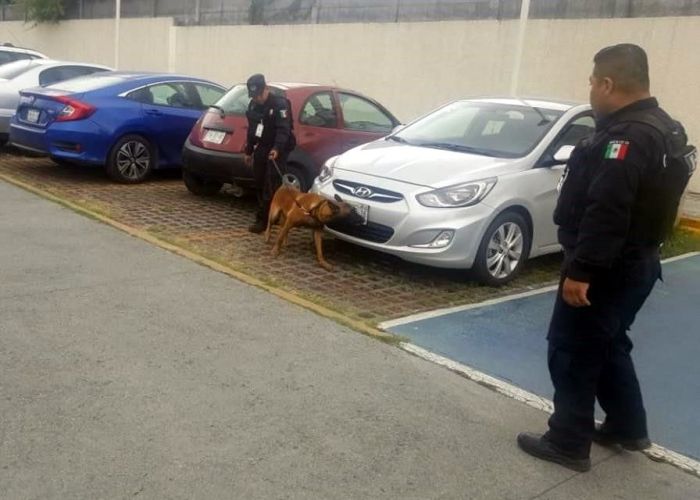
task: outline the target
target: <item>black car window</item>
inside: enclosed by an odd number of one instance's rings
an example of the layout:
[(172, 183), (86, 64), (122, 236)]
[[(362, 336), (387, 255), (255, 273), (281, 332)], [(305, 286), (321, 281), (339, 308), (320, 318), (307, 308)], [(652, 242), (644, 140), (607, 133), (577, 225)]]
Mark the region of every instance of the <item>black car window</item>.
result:
[(17, 60), (13, 57), (13, 53), (0, 51), (0, 65), (8, 63)]
[(16, 61), (33, 59), (34, 57), (28, 53), (16, 52), (4, 51), (0, 51), (0, 65), (1, 65)]
[(575, 119), (566, 126), (561, 134), (552, 146), (552, 154), (556, 153), (561, 147), (566, 145), (571, 146), (575, 146), (582, 139), (593, 133), (595, 130), (595, 119), (590, 115), (584, 115)]
[(223, 90), (217, 87), (210, 85), (199, 83), (195, 83), (194, 86), (198, 95), (203, 108), (205, 108), (215, 104), (221, 99), (224, 94)]
[(194, 102), (184, 83), (176, 82), (155, 84), (145, 88), (134, 91), (127, 96), (142, 103), (181, 108), (195, 108), (200, 107), (198, 103)]
[(345, 93), (340, 93), (340, 103), (343, 115), (344, 127), (349, 130), (370, 132), (377, 133), (390, 133), (394, 126), (393, 120), (377, 106), (371, 102), (361, 97)]
[(562, 130), (553, 142), (549, 146), (536, 165), (536, 167), (548, 167), (555, 164), (554, 160), (554, 156), (561, 147), (566, 146), (576, 146), (579, 141), (595, 132), (595, 120), (592, 114), (590, 112), (574, 117)]
[(337, 127), (337, 115), (334, 109), (332, 96), (330, 92), (319, 92), (308, 98), (303, 106), (300, 113), (299, 122), (305, 125), (320, 127), (333, 128)]
[(63, 78), (62, 67), (52, 67), (54, 68), (49, 68), (40, 72), (39, 79), (39, 84), (42, 86), (46, 86), (65, 80), (65, 78)]

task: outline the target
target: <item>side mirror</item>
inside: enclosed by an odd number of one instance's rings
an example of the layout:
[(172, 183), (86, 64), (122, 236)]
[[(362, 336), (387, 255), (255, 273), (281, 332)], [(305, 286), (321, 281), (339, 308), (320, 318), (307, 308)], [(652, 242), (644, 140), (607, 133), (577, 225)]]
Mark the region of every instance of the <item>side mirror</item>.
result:
[(406, 125), (400, 124), (393, 128), (390, 134), (392, 135), (397, 133), (406, 127), (404, 126)]
[(561, 146), (553, 156), (554, 164), (557, 165), (564, 164), (568, 162), (574, 149), (574, 146), (569, 145)]

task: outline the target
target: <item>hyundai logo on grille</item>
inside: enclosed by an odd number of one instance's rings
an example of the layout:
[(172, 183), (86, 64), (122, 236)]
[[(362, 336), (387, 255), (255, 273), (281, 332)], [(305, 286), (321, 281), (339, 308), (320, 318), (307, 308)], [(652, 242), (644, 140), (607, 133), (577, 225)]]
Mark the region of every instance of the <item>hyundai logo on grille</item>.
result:
[(363, 199), (366, 199), (381, 203), (391, 203), (403, 200), (403, 194), (387, 190), (377, 187), (371, 187), (363, 184), (342, 180), (334, 180), (333, 185), (339, 192)]
[(359, 186), (361, 187), (356, 187), (353, 191), (354, 195), (360, 198), (369, 198), (372, 194), (372, 190), (369, 188), (365, 186)]

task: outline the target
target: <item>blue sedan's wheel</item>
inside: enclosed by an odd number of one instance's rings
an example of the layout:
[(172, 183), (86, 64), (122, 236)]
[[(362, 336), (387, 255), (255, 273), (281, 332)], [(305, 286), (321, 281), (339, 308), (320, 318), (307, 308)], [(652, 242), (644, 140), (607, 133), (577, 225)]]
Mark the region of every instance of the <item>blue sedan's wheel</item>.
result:
[(121, 138), (113, 147), (108, 160), (107, 169), (108, 174), (114, 179), (123, 183), (139, 183), (146, 179), (151, 172), (155, 162), (155, 156), (153, 152), (153, 148), (147, 139), (137, 135), (128, 135)]

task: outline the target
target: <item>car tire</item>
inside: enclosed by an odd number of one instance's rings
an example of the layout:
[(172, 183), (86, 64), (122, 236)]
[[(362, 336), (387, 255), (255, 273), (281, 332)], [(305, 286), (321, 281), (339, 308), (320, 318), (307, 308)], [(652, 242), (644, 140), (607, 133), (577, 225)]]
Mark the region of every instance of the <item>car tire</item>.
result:
[(476, 278), (480, 283), (491, 286), (501, 286), (513, 280), (521, 271), (529, 257), (531, 241), (531, 230), (525, 218), (520, 214), (514, 211), (508, 211), (499, 215), (488, 227), (481, 241), (472, 270)]
[(193, 194), (199, 196), (214, 196), (221, 190), (223, 183), (211, 180), (208, 180), (194, 174), (186, 170), (183, 170), (183, 180), (186, 187)]
[(119, 139), (115, 144), (109, 154), (106, 170), (110, 177), (119, 182), (129, 184), (133, 184), (143, 182), (151, 173), (156, 163), (156, 156), (155, 149), (147, 139), (139, 135), (126, 135)]
[(311, 181), (309, 180), (309, 176), (303, 166), (295, 163), (291, 163), (286, 165), (286, 171), (282, 172), (283, 176), (288, 179), (291, 180), (298, 189), (303, 192), (307, 192), (311, 187)]

